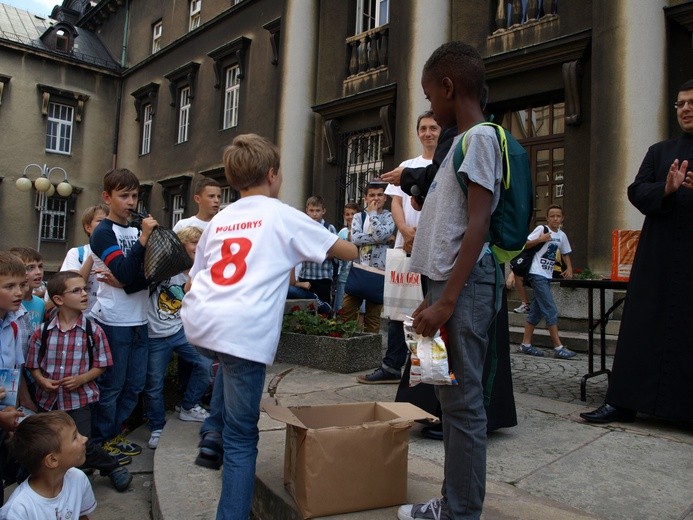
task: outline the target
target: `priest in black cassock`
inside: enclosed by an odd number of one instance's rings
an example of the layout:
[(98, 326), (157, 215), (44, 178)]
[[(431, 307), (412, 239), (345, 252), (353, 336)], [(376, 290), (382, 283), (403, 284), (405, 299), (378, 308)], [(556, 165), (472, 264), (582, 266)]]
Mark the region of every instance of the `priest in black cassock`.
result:
[(678, 122), (684, 133), (680, 138), (660, 142), (650, 147), (635, 179), (628, 189), (629, 200), (645, 217), (630, 277), (606, 403), (593, 412), (580, 414), (582, 418), (590, 422), (633, 421), (638, 412), (693, 425), (693, 273), (693, 127), (693, 80), (689, 80), (680, 87), (675, 105)]

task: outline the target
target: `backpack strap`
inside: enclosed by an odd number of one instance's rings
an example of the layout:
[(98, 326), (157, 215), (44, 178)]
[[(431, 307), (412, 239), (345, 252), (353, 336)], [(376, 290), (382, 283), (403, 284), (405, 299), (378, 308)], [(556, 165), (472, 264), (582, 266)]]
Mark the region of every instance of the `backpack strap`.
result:
[(47, 342), (49, 331), (48, 326), (50, 321), (44, 321), (42, 328), (41, 340), (39, 349), (38, 358), (38, 365), (40, 366), (42, 361), (45, 356), (47, 348)]
[(16, 322), (15, 321), (11, 321), (10, 324), (11, 329), (12, 327), (14, 339), (16, 340), (18, 336), (18, 326)]
[(84, 263), (84, 259), (85, 247), (83, 246), (78, 246), (78, 260), (80, 264), (83, 264)]
[(505, 129), (501, 126), (491, 122), (481, 122), (467, 130), (460, 141), (459, 146), (455, 148), (453, 155), (453, 164), (457, 180), (466, 196), (467, 192), (466, 182), (459, 171), (466, 153), (468, 136), (472, 128), (482, 125), (486, 126), (490, 126), (495, 129), (503, 162), (503, 172), (502, 179), (505, 189), (510, 188), (510, 161), (509, 157), (506, 133)]

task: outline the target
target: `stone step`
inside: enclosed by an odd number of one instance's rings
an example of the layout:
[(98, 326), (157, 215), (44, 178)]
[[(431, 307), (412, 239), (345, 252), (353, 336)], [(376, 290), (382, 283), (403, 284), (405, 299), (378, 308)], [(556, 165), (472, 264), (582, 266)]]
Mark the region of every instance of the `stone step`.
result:
[[(587, 333), (574, 332), (562, 330), (559, 324), (559, 335), (565, 346), (574, 351), (584, 353), (588, 352), (588, 337)], [(535, 346), (549, 348), (553, 346), (547, 330), (540, 325), (534, 332), (532, 342)], [(510, 326), (510, 343), (519, 345), (523, 339), (524, 327)], [(613, 335), (606, 335), (606, 351), (607, 355), (614, 355), (616, 348), (617, 336)], [(594, 343), (595, 354), (601, 353), (599, 336), (595, 334)]]
[[(588, 329), (588, 320), (562, 317), (559, 315), (558, 325), (560, 333), (564, 332), (587, 333)], [(522, 314), (514, 313), (511, 309), (508, 315), (508, 319), (510, 327), (523, 327), (526, 320), (527, 314)], [(611, 319), (606, 323), (606, 335), (618, 336), (620, 325), (620, 321)], [(595, 334), (598, 335), (600, 331), (599, 326), (595, 330)], [(539, 327), (545, 327), (542, 322)], [(519, 302), (516, 306), (515, 307), (519, 306)]]

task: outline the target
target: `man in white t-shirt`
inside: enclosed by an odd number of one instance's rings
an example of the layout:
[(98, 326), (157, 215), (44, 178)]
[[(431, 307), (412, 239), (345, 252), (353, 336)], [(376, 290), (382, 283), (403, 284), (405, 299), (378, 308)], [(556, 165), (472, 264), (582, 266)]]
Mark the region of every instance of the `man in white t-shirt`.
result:
[(214, 179), (208, 177), (204, 177), (195, 185), (195, 192), (193, 199), (198, 205), (198, 211), (196, 215), (178, 221), (173, 228), (173, 232), (178, 232), (186, 227), (193, 226), (204, 230), (211, 219), (218, 213), (221, 200), (221, 188), (219, 183)]
[[(407, 349), (404, 335), (403, 322), (391, 319), (388, 323), (388, 347), (380, 367), (370, 374), (357, 377), (358, 382), (366, 384), (375, 384), (398, 383), (401, 377), (401, 371), (406, 361)], [(394, 247), (396, 249), (403, 249), (410, 255), (421, 209), (416, 209), (411, 202), (411, 196), (405, 193), (400, 187), (389, 183), (384, 194), (392, 196), (391, 212), (398, 230)], [(432, 111), (426, 111), (417, 118), (417, 133), (423, 149), (420, 156), (402, 162), (399, 167), (410, 168), (420, 168), (431, 164), (437, 144), (441, 129), (434, 119)]]

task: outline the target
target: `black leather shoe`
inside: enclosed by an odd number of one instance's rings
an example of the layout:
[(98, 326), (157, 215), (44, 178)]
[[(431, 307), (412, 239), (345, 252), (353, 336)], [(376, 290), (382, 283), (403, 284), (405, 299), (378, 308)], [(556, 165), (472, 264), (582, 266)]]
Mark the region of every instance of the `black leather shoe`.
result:
[(442, 423), (434, 425), (427, 426), (422, 429), (422, 433), (424, 437), (435, 440), (443, 440)]
[(625, 422), (633, 422), (636, 417), (636, 411), (615, 407), (606, 403), (605, 403), (592, 412), (582, 413), (579, 416), (588, 422), (595, 423)]

